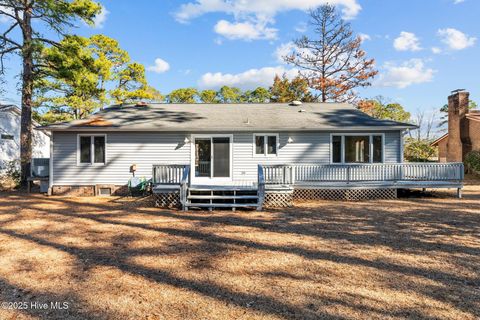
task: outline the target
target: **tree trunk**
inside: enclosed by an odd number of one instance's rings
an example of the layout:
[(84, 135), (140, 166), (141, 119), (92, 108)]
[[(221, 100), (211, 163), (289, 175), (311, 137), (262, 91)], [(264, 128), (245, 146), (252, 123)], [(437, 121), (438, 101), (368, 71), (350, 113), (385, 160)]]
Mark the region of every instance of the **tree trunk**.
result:
[(23, 28), (23, 42), (22, 55), (23, 61), (22, 84), (21, 121), (20, 144), (21, 174), (21, 182), (24, 187), (26, 185), (27, 179), (30, 175), (30, 166), (32, 155), (32, 100), (34, 76), (33, 71), (33, 48), (32, 37), (31, 14), (31, 10), (26, 10), (24, 13)]

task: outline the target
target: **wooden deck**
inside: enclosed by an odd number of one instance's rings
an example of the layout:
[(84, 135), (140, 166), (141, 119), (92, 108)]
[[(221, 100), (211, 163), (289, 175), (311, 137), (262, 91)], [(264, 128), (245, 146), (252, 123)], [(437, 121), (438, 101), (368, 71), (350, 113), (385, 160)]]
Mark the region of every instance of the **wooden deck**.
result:
[(463, 187), (463, 184), (454, 182), (442, 181), (396, 181), (374, 182), (368, 181), (344, 183), (346, 182), (297, 182), (293, 185), (285, 184), (266, 184), (266, 190), (295, 189), (388, 189), (433, 188), (431, 189), (440, 188), (454, 188)]
[[(291, 191), (297, 189), (401, 189), (420, 188), (424, 189), (449, 188), (457, 189), (457, 195), (461, 198), (461, 189), (463, 188), (464, 168), (462, 163), (402, 163), (384, 164), (340, 164), (284, 165), (258, 165), (257, 181), (245, 180), (236, 180), (220, 185), (196, 185), (190, 183), (190, 165), (154, 165), (152, 174), (153, 180), (153, 193), (179, 192), (183, 208), (191, 206), (190, 202), (191, 190), (202, 192), (210, 192), (212, 201), (217, 198), (219, 193), (223, 192), (228, 195), (228, 192), (249, 192), (256, 191), (258, 199), (258, 209), (262, 209), (262, 203), (266, 192), (279, 191)], [(228, 203), (221, 203), (222, 207), (228, 206)], [(208, 207), (208, 203), (202, 206)]]
[(462, 183), (464, 178), (464, 169), (462, 163), (403, 163), (385, 164), (339, 164), (303, 165), (262, 165), (263, 173), (265, 184), (280, 184), (295, 185), (307, 183), (312, 185), (317, 183), (322, 184), (328, 183), (343, 184), (347, 186), (353, 183), (370, 183), (395, 184), (400, 182), (417, 183), (424, 184), (431, 181), (434, 185), (438, 182), (446, 182), (456, 184)]

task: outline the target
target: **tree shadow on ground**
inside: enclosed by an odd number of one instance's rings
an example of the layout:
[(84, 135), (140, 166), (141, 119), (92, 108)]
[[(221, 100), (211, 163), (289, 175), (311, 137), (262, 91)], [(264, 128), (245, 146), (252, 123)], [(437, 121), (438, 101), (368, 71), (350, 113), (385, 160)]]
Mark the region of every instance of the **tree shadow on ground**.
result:
[[(192, 253), (191, 267), (201, 270), (212, 267), (215, 260), (241, 248), (248, 250), (295, 255), (308, 260), (364, 267), (404, 277), (414, 277), (433, 281), (435, 285), (425, 285), (420, 290), (421, 295), (452, 305), (457, 309), (480, 317), (478, 302), (473, 297), (480, 297), (480, 293), (476, 291), (480, 284), (479, 278), (450, 272), (405, 264), (400, 261), (364, 258), (351, 254), (333, 252), (329, 249), (313, 249), (298, 244), (278, 245), (268, 242), (245, 239), (240, 236), (225, 236), (210, 232), (208, 228), (239, 227), (298, 237), (306, 236), (337, 243), (340, 249), (347, 243), (357, 246), (383, 246), (399, 252), (422, 254), (437, 252), (444, 254), (462, 255), (462, 264), (469, 270), (479, 271), (479, 247), (462, 245), (431, 240), (445, 235), (466, 236), (475, 236), (480, 226), (479, 216), (459, 212), (441, 213), (434, 211), (405, 210), (400, 214), (390, 214), (374, 204), (360, 204), (369, 210), (359, 213), (348, 209), (348, 205), (326, 206), (315, 208), (288, 209), (264, 213), (250, 217), (246, 214), (212, 214), (188, 212), (154, 211), (143, 208), (130, 208), (121, 203), (100, 204), (96, 203), (78, 203), (67, 198), (48, 198), (47, 201), (70, 209), (43, 209), (33, 200), (24, 205), (23, 210), (34, 210), (52, 221), (85, 221), (96, 224), (116, 226), (137, 232), (151, 232), (160, 236), (165, 235), (176, 241), (167, 245), (149, 248), (131, 248), (128, 244), (136, 240), (133, 234), (120, 234), (108, 239), (110, 247), (82, 247), (64, 244), (58, 239), (72, 231), (68, 228), (53, 232), (49, 229), (25, 233), (8, 227), (15, 219), (0, 221), (0, 234), (59, 250), (75, 257), (84, 273), (97, 266), (113, 267), (127, 274), (144, 277), (154, 282), (188, 290), (220, 301), (274, 316), (285, 318), (318, 318), (324, 317), (342, 319), (346, 317), (324, 311), (320, 305), (314, 303), (314, 307), (302, 306), (260, 294), (240, 292), (212, 281), (188, 279), (159, 268), (148, 267), (132, 262), (132, 258), (143, 255), (153, 255), (157, 257), (188, 252)], [(399, 310), (372, 309), (371, 312), (386, 316), (400, 317), (404, 316), (427, 317), (420, 310)], [(300, 276), (279, 270), (263, 273), (266, 277), (302, 280)], [(456, 296), (441, 294), (441, 288), (452, 288), (468, 295), (467, 299), (460, 299)], [(132, 212), (143, 215), (147, 219), (154, 219), (154, 223), (128, 219)], [(186, 222), (207, 224), (197, 229), (187, 229), (177, 224)], [(345, 304), (345, 300), (330, 300), (326, 297), (320, 296), (316, 298), (332, 304)], [(429, 225), (429, 231), (413, 228), (418, 224)], [(358, 303), (357, 307), (364, 312), (369, 312), (368, 307)], [(86, 234), (91, 231), (95, 237), (95, 230), (85, 230)], [(16, 289), (5, 282), (7, 288)], [(18, 220), (23, 219), (19, 210)], [(402, 204), (402, 200), (390, 203)], [(4, 214), (1, 203), (0, 213)], [(305, 281), (312, 280), (304, 276)]]

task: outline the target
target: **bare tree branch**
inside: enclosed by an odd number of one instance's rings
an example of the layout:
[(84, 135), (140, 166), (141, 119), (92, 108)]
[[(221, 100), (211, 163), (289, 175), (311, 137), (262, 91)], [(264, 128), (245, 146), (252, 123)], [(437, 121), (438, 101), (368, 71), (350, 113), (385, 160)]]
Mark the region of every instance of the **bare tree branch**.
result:
[(371, 85), (370, 79), (378, 73), (374, 68), (374, 60), (365, 58), (365, 52), (360, 48), (361, 40), (354, 35), (349, 24), (343, 21), (337, 13), (334, 6), (326, 4), (310, 12), (311, 18), (310, 24), (318, 38), (313, 39), (305, 36), (294, 41), (296, 47), (292, 53), (284, 57), (285, 61), (299, 68), (301, 75), (307, 79), (311, 88), (319, 91), (322, 103), (329, 100), (342, 102), (350, 101), (356, 97), (354, 89), (358, 87), (365, 87)]

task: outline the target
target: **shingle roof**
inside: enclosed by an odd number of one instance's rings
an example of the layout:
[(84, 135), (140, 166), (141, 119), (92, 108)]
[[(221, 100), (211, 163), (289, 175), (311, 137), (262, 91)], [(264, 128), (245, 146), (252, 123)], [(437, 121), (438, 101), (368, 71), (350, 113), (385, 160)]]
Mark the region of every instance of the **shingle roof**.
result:
[(204, 132), (211, 131), (304, 131), (349, 130), (387, 130), (414, 129), (414, 125), (387, 120), (380, 120), (371, 117), (348, 104), (330, 103), (305, 103), (299, 106), (295, 106), (284, 103), (253, 104), (159, 104), (113, 106), (96, 113), (86, 119), (63, 123), (54, 124), (38, 128), (53, 131), (62, 130), (86, 130), (93, 131), (97, 130), (150, 131)]
[(448, 133), (445, 134), (432, 142), (430, 145), (433, 146), (437, 146), (439, 142), (441, 142), (443, 139), (448, 138)]
[(18, 115), (21, 115), (21, 111), (17, 106), (13, 105), (0, 105), (0, 112), (5, 112), (10, 111)]

